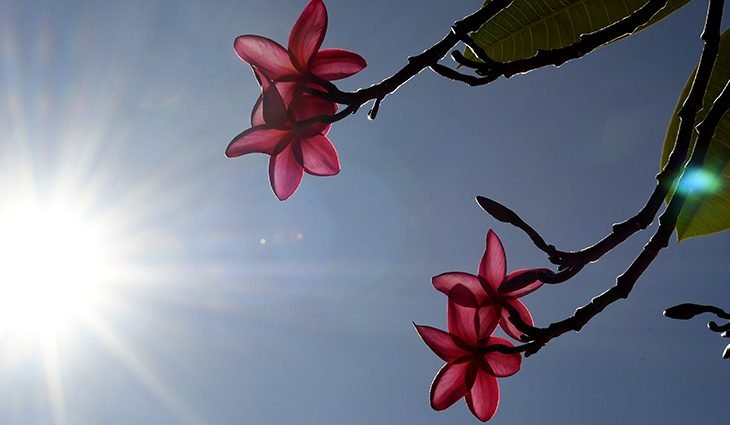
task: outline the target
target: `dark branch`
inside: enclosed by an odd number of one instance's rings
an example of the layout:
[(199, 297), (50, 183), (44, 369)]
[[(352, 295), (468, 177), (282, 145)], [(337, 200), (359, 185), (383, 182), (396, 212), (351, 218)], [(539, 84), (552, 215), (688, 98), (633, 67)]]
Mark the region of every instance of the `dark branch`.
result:
[[(552, 339), (570, 331), (579, 331), (594, 317), (614, 302), (628, 298), (637, 281), (663, 248), (667, 247), (682, 209), (689, 195), (685, 192), (675, 192), (665, 210), (660, 217), (658, 229), (624, 273), (617, 277), (615, 284), (606, 291), (592, 299), (589, 303), (577, 309), (573, 315), (563, 320), (553, 323), (546, 327), (529, 333), (530, 342), (500, 351), (507, 352), (523, 352), (528, 356), (537, 352)], [(695, 147), (690, 158), (677, 183), (681, 184), (687, 175), (685, 171), (700, 167), (704, 162), (706, 154), (713, 136), (722, 116), (730, 109), (730, 82), (728, 82), (721, 93), (713, 103), (705, 119), (697, 127), (698, 135)], [(702, 84), (700, 74), (706, 72), (708, 79), (718, 51), (723, 4), (723, 0), (710, 0), (708, 11), (702, 38), (705, 43), (699, 68), (693, 84), (692, 93), (695, 87)], [(681, 110), (686, 110), (686, 106), (696, 99), (691, 93)], [(706, 82), (704, 90), (699, 94), (700, 104), (706, 88)], [(726, 348), (724, 356), (730, 356)]]
[(496, 75), (493, 77), (479, 77), (461, 73), (449, 67), (437, 63), (438, 64), (431, 65), (431, 69), (438, 74), (446, 78), (456, 81), (460, 81), (472, 86), (478, 86), (487, 84), (497, 79), (500, 75)]
[(344, 92), (334, 87), (327, 87), (327, 93), (319, 93), (322, 97), (335, 102), (343, 104), (360, 106), (370, 100), (383, 99), (389, 94), (394, 92), (401, 86), (424, 69), (436, 64), (442, 58), (457, 44), (464, 35), (477, 30), (482, 25), (511, 4), (513, 0), (493, 0), (479, 10), (457, 22), (453, 25), (451, 31), (440, 41), (420, 54), (408, 58), (408, 63), (401, 69), (391, 76), (380, 82), (369, 87), (352, 92)]
[[(614, 302), (628, 297), (639, 278), (657, 256), (660, 251), (668, 246), (670, 238), (674, 230), (681, 211), (691, 191), (687, 192), (681, 192), (677, 191), (672, 197), (668, 207), (659, 218), (659, 227), (637, 257), (623, 274), (618, 277), (614, 286), (591, 300), (588, 304), (578, 309), (573, 316), (552, 324), (536, 333), (529, 336), (533, 338), (531, 343), (524, 345), (526, 355), (535, 353), (550, 340), (571, 330), (580, 331), (584, 325), (608, 306)], [(698, 127), (698, 138), (690, 160), (685, 170), (700, 167), (703, 163), (712, 138), (721, 118), (730, 108), (730, 82), (728, 82), (719, 96), (715, 101), (703, 122)], [(722, 0), (710, 0), (710, 11), (722, 15)], [(688, 174), (684, 172), (680, 178), (678, 184), (682, 184)], [(718, 326), (718, 330), (724, 331), (728, 330)]]
[[(699, 63), (690, 91), (678, 114), (680, 122), (674, 147), (664, 168), (656, 177), (657, 183), (647, 202), (636, 215), (620, 223), (614, 224), (610, 233), (593, 245), (574, 252), (566, 252), (552, 248), (549, 252), (544, 249), (545, 242), (536, 246), (547, 253), (551, 261), (560, 266), (561, 272), (550, 275), (544, 272), (539, 278), (545, 283), (561, 283), (575, 275), (586, 265), (597, 260), (636, 233), (647, 228), (653, 221), (677, 178), (688, 153), (698, 111), (702, 106), (702, 102), (719, 49), (719, 17), (711, 18), (714, 9), (710, 7), (702, 36), (704, 44)], [(509, 222), (522, 230), (535, 242), (534, 234), (542, 239), (534, 229), (528, 231), (518, 223), (522, 221), (518, 216), (519, 222)]]

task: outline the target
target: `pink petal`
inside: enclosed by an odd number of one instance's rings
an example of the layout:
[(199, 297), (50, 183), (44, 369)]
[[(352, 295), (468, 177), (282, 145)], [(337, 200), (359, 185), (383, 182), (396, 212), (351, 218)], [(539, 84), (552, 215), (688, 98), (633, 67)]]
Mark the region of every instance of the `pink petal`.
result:
[[(507, 354), (496, 351), (492, 351), (485, 354), (483, 358), (489, 366), (493, 374), (498, 377), (507, 377), (513, 375), (519, 371), (521, 365), (522, 359), (521, 355), (518, 353)], [(493, 336), (488, 339), (488, 346), (497, 345), (502, 345), (510, 347), (513, 347), (513, 344), (505, 339)]]
[(496, 412), (499, 402), (499, 389), (496, 377), (479, 368), (474, 384), (466, 395), (466, 401), (469, 408), (476, 418), (484, 422), (492, 418)]
[(448, 329), (450, 333), (460, 338), (470, 347), (476, 347), (478, 338), (476, 322), (476, 309), (467, 307), (463, 307), (449, 300), (447, 309)]
[(282, 201), (286, 200), (296, 191), (302, 180), (304, 170), (296, 158), (291, 144), (289, 144), (278, 154), (271, 157), (269, 165), (269, 175), (272, 188), (278, 199)]
[(251, 123), (252, 127), (257, 126), (264, 125), (265, 121), (263, 115), (263, 95), (260, 95), (257, 100), (252, 110), (251, 115)]
[(493, 333), (500, 321), (500, 313), (502, 309), (496, 304), (488, 304), (480, 306), (477, 310), (478, 324), (478, 333), (477, 338), (480, 340), (491, 335)]
[(414, 325), (417, 331), (423, 340), (432, 350), (432, 351), (442, 359), (448, 362), (452, 362), (469, 354), (468, 352), (458, 346), (450, 334), (439, 329), (428, 326)]
[(254, 75), (258, 83), (262, 89), (262, 92), (268, 88), (271, 84), (271, 82), (267, 76), (261, 71), (257, 68), (255, 66), (251, 65), (251, 67), (254, 73)]
[(288, 109), (296, 97), (301, 94), (301, 83), (296, 81), (292, 82), (276, 82), (275, 85), (287, 109)]
[(312, 74), (325, 80), (335, 80), (348, 77), (358, 72), (367, 66), (367, 62), (359, 55), (353, 52), (341, 49), (336, 49), (333, 48), (320, 50), (312, 61), (310, 67)]
[(527, 272), (533, 272), (541, 270), (548, 270), (546, 269), (521, 269), (509, 273), (500, 287), (500, 291), (502, 291), (506, 288), (510, 288), (505, 292), (501, 292), (503, 296), (511, 298), (518, 298), (533, 292), (542, 286), (543, 282), (539, 280), (535, 280), (532, 282), (527, 283), (518, 288), (512, 289), (510, 282), (513, 279)]
[[(273, 101), (276, 104), (274, 113), (277, 118), (273, 118), (282, 126), (284, 122), (289, 120), (286, 108), (292, 101), (300, 87), (300, 84), (296, 82), (274, 82), (275, 90), (278, 94)], [(264, 94), (269, 90), (274, 90), (271, 84), (267, 79), (259, 80), (262, 84), (263, 93), (257, 100), (252, 111), (251, 116), (252, 126), (261, 125), (266, 123), (264, 116)], [(267, 105), (270, 114), (272, 105)], [(281, 110), (283, 103), (284, 111)], [(270, 98), (273, 94), (269, 94)]]
[(479, 307), (479, 304), (476, 299), (472, 292), (465, 286), (460, 284), (456, 284), (449, 291), (447, 295), (448, 299), (461, 306), (475, 308)]
[(448, 363), (439, 370), (431, 385), (430, 394), (430, 402), (433, 409), (438, 411), (446, 409), (452, 405), (467, 393), (466, 376), (471, 362), (461, 362), (459, 363)]
[(270, 126), (278, 128), (286, 128), (289, 118), (284, 101), (278, 90), (276, 85), (272, 85), (263, 92), (262, 106), (263, 112), (262, 112), (264, 121)]
[[(503, 308), (501, 314), (500, 325), (505, 332), (511, 337), (519, 341), (523, 333), (517, 329), (513, 323), (509, 319), (510, 312), (507, 308)], [(528, 309), (523, 303), (516, 299), (515, 299), (505, 301), (508, 303), (515, 309), (516, 309), (522, 321), (531, 326), (534, 325), (533, 319)]]
[(334, 146), (326, 136), (320, 134), (301, 138), (300, 146), (302, 158), (302, 164), (306, 172), (313, 175), (324, 176), (329, 176), (338, 174), (340, 170), (340, 166), (338, 156)]
[(289, 130), (281, 130), (272, 128), (265, 126), (255, 126), (241, 133), (232, 140), (228, 146), (225, 153), (227, 157), (236, 157), (250, 153), (256, 152), (270, 154), (274, 154), (285, 146), (293, 135), (293, 132)]
[(468, 273), (458, 272), (447, 272), (432, 278), (432, 284), (437, 290), (447, 295), (457, 285), (462, 285), (468, 289), (472, 293), (478, 304), (483, 303), (488, 297), (477, 276), (472, 275)]
[(251, 114), (251, 125), (254, 126), (266, 124), (263, 117), (263, 92), (270, 87), (271, 83), (267, 77), (259, 70), (255, 67), (251, 66), (252, 69), (257, 81), (262, 89), (262, 95), (259, 96), (255, 104)]
[(289, 50), (292, 57), (300, 70), (304, 71), (309, 69), (309, 63), (322, 44), (326, 31), (328, 22), (327, 13), (324, 3), (320, 0), (311, 0), (302, 13), (294, 25), (290, 34), (289, 43)]
[(328, 101), (317, 96), (307, 93), (303, 93), (300, 95), (295, 97), (289, 107), (292, 116), (295, 121), (303, 121), (318, 116), (329, 116), (334, 114), (337, 110), (338, 105), (336, 103)]
[(274, 41), (267, 38), (255, 35), (243, 35), (236, 38), (234, 42), (234, 49), (239, 57), (243, 60), (256, 67), (266, 75), (269, 80), (276, 80), (286, 76), (301, 75), (293, 65), (287, 50)]
[(479, 266), (478, 274), (486, 280), (493, 289), (498, 289), (505, 277), (506, 273), (506, 259), (504, 250), (501, 242), (497, 235), (491, 230), (489, 230), (486, 239), (486, 247), (485, 252)]

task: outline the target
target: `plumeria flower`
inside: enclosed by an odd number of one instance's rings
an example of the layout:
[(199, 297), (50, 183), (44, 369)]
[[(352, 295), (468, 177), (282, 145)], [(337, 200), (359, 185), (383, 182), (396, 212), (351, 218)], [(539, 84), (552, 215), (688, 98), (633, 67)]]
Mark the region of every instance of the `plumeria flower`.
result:
[(518, 298), (533, 292), (543, 284), (539, 279), (514, 286), (515, 279), (524, 274), (538, 272), (545, 269), (522, 269), (506, 274), (506, 259), (504, 249), (500, 240), (494, 232), (489, 230), (486, 237), (486, 249), (478, 268), (477, 276), (468, 273), (458, 272), (449, 272), (433, 277), (432, 282), (435, 288), (453, 300), (457, 309), (465, 309), (476, 308), (481, 322), (488, 324), (481, 327), (483, 332), (480, 337), (489, 336), (490, 323), (498, 323), (509, 336), (519, 341), (523, 333), (509, 320), (510, 312), (510, 307), (517, 312), (524, 323), (533, 327), (534, 322), (528, 309)]
[(331, 125), (311, 118), (332, 115), (337, 111), (337, 105), (308, 93), (305, 88), (326, 91), (322, 84), (329, 81), (344, 78), (358, 72), (366, 66), (365, 60), (355, 53), (340, 49), (327, 49), (319, 50), (327, 30), (327, 12), (322, 0), (310, 0), (290, 33), (288, 49), (267, 38), (255, 35), (243, 35), (236, 38), (234, 48), (239, 57), (251, 65), (262, 90), (251, 114), (251, 128), (236, 136), (226, 150), (227, 157), (235, 157), (254, 152), (270, 154), (269, 174), (272, 187), (279, 200), (287, 200), (298, 188), (304, 172), (320, 176), (336, 175), (340, 169), (339, 160), (335, 148), (326, 136)]
[(272, 188), (278, 199), (286, 200), (296, 191), (301, 182), (305, 171), (309, 174), (320, 176), (328, 176), (338, 174), (340, 170), (338, 155), (334, 147), (326, 135), (331, 125), (315, 118), (334, 114), (338, 108), (336, 104), (307, 93), (294, 97), (291, 84), (285, 83), (273, 83), (258, 74), (263, 90), (262, 99), (253, 110), (251, 118), (251, 128), (241, 133), (233, 139), (226, 150), (227, 157), (235, 157), (254, 152), (270, 154), (269, 175)]
[(326, 8), (322, 0), (311, 0), (295, 23), (289, 36), (288, 49), (268, 38), (256, 35), (242, 35), (235, 39), (234, 48), (239, 57), (260, 71), (271, 81), (289, 81), (304, 82), (321, 80), (330, 81), (345, 78), (362, 70), (368, 64), (361, 56), (351, 51), (331, 48), (319, 50), (326, 34), (328, 20)]
[(432, 408), (439, 411), (447, 408), (463, 397), (472, 413), (481, 421), (487, 421), (493, 417), (498, 407), (500, 395), (497, 378), (510, 376), (519, 371), (522, 359), (519, 353), (506, 354), (495, 350), (495, 346), (513, 347), (511, 343), (505, 339), (493, 336), (479, 337), (484, 334), (491, 334), (495, 327), (488, 323), (479, 323), (476, 308), (460, 308), (449, 300), (448, 313), (448, 332), (427, 326), (415, 325), (417, 331), (427, 345), (442, 359), (447, 362), (439, 371), (431, 384), (430, 401)]

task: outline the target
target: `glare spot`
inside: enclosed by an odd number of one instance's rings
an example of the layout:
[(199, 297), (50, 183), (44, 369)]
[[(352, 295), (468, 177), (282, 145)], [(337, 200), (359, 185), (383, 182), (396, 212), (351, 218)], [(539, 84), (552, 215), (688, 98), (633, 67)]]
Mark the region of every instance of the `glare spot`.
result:
[(297, 232), (295, 236), (295, 239), (298, 240), (302, 240), (303, 238), (303, 234), (301, 232)]
[(261, 238), (259, 241), (260, 245), (266, 245), (267, 241), (265, 238)]
[(698, 192), (703, 193), (711, 193), (717, 191), (720, 186), (720, 181), (716, 175), (701, 169), (695, 170), (687, 170), (679, 186), (678, 191), (682, 193)]

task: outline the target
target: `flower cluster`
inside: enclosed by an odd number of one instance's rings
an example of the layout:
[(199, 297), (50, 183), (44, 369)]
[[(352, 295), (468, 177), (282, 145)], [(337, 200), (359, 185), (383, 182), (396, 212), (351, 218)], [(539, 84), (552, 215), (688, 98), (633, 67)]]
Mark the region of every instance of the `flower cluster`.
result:
[(460, 272), (449, 272), (434, 277), (432, 283), (437, 290), (448, 296), (447, 312), (448, 332), (427, 326), (415, 325), (417, 331), (427, 345), (442, 359), (447, 362), (437, 374), (431, 386), (430, 401), (433, 410), (444, 410), (463, 397), (472, 413), (483, 422), (491, 419), (496, 412), (499, 401), (499, 389), (496, 378), (511, 376), (519, 370), (522, 356), (518, 353), (505, 353), (504, 349), (514, 346), (508, 340), (492, 335), (499, 325), (509, 336), (519, 341), (522, 334), (509, 319), (511, 311), (516, 312), (525, 324), (532, 326), (533, 320), (528, 310), (518, 298), (537, 290), (543, 283), (538, 280), (514, 284), (521, 275), (540, 271), (536, 269), (523, 269), (507, 274), (504, 249), (498, 236), (491, 229), (486, 235), (486, 248), (476, 275)]
[(322, 0), (311, 0), (295, 23), (290, 35), (287, 49), (270, 39), (255, 35), (241, 35), (235, 39), (234, 50), (241, 59), (250, 64), (261, 87), (262, 92), (251, 113), (251, 127), (235, 137), (226, 149), (226, 157), (236, 157), (254, 152), (270, 154), (269, 173), (272, 190), (281, 201), (288, 199), (298, 188), (305, 172), (312, 175), (327, 176), (338, 174), (341, 169), (337, 152), (327, 136), (330, 125), (321, 118), (333, 115), (337, 110), (337, 105), (310, 93), (307, 89), (325, 91), (324, 85), (330, 81), (348, 77), (362, 70), (366, 65), (365, 59), (355, 53), (340, 49), (320, 49), (326, 32), (328, 19), (326, 9)]

